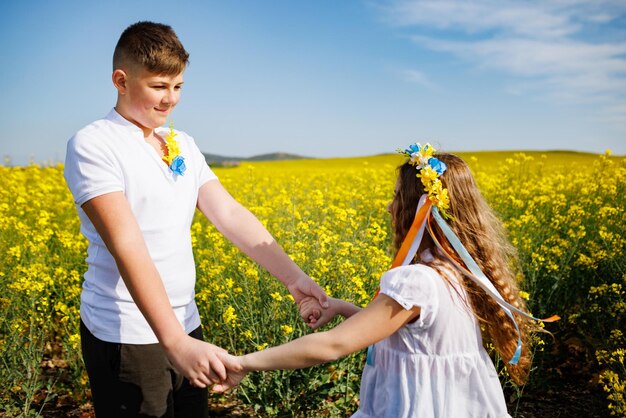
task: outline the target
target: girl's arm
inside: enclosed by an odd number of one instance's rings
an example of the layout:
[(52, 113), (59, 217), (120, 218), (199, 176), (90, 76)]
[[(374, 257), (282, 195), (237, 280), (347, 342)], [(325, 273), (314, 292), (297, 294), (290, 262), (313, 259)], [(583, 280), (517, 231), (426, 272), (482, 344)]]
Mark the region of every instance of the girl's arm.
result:
[(134, 301), (154, 332), (175, 367), (196, 386), (202, 387), (222, 380), (226, 375), (224, 367), (216, 352), (225, 351), (218, 347), (193, 338), (187, 335), (175, 315), (159, 274), (149, 253), (142, 234), (128, 203), (122, 192), (113, 192), (96, 197), (84, 203), (82, 207), (106, 245), (115, 260), (120, 274)]
[[(364, 308), (362, 308), (344, 300), (339, 299), (338, 302), (337, 313), (345, 318), (349, 318), (360, 311)], [(322, 318), (317, 322), (321, 322)]]
[(253, 371), (283, 369), (293, 369), (309, 367), (318, 364), (336, 360), (341, 357), (360, 350), (389, 336), (396, 332), (403, 326), (417, 317), (420, 311), (419, 307), (415, 307), (410, 310), (406, 310), (394, 300), (381, 293), (372, 303), (329, 331), (310, 334), (282, 345), (237, 357), (226, 354), (219, 354), (228, 370), (228, 376), (225, 383), (213, 387), (215, 391), (224, 391), (238, 384), (247, 373)]
[(299, 309), (301, 317), (305, 320), (312, 329), (316, 329), (324, 325), (334, 318), (336, 315), (340, 315), (347, 319), (361, 310), (362, 308), (341, 299), (333, 298), (329, 298), (329, 307), (325, 309), (321, 307), (316, 299), (308, 297), (299, 302)]
[(197, 207), (215, 226), (222, 234), (245, 253), (266, 269), (286, 286), (297, 303), (307, 296), (311, 296), (317, 299), (322, 306), (326, 307), (328, 297), (321, 287), (300, 269), (282, 249), (263, 225), (256, 217), (233, 198), (224, 188), (218, 180), (207, 181), (199, 190)]

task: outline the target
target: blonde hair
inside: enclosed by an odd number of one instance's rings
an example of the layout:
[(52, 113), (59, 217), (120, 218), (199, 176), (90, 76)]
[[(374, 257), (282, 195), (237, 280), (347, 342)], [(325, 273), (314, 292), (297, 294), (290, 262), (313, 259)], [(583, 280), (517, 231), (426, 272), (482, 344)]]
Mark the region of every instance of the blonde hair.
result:
[(119, 69), (125, 66), (139, 66), (148, 71), (155, 74), (176, 75), (182, 73), (189, 61), (189, 56), (173, 29), (168, 25), (146, 21), (142, 21), (129, 26), (121, 35), (115, 48), (113, 59), (113, 70)]
[[(520, 309), (525, 310), (524, 301), (520, 298), (516, 277), (516, 251), (506, 237), (504, 229), (499, 219), (488, 205), (478, 188), (467, 164), (456, 155), (442, 153), (434, 155), (447, 165), (447, 170), (441, 177), (443, 187), (447, 188), (450, 200), (449, 225), (485, 274), (507, 302)], [(453, 269), (445, 268), (451, 264), (442, 257), (437, 255), (432, 240), (428, 239), (435, 259), (430, 263), (432, 267), (438, 270), (444, 278), (453, 270), (468, 293), (473, 312), (481, 326), (485, 343), (492, 343), (501, 358), (507, 361), (512, 358), (516, 348), (518, 335), (512, 322), (498, 304), (472, 281)], [(398, 186), (391, 208), (394, 232), (394, 246), (397, 252), (413, 221), (420, 196), (425, 193), (420, 179), (416, 177), (416, 168), (407, 162), (398, 168)], [(523, 346), (521, 356), (517, 365), (506, 365), (512, 381), (519, 385), (526, 381), (532, 360), (528, 348), (530, 330), (536, 325), (524, 317), (515, 314), (520, 329)], [(438, 226), (433, 222), (433, 232), (448, 254), (452, 255), (459, 264), (464, 264), (453, 250)]]

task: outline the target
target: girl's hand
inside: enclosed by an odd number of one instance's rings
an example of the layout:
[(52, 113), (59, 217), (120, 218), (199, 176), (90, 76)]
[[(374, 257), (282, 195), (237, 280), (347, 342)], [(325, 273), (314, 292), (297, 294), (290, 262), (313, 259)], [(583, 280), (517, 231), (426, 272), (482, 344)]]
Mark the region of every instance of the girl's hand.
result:
[(211, 391), (222, 392), (231, 389), (238, 385), (241, 381), (249, 372), (245, 371), (242, 362), (243, 356), (234, 356), (222, 351), (217, 355), (226, 368), (227, 376), (225, 380), (220, 383), (213, 386)]

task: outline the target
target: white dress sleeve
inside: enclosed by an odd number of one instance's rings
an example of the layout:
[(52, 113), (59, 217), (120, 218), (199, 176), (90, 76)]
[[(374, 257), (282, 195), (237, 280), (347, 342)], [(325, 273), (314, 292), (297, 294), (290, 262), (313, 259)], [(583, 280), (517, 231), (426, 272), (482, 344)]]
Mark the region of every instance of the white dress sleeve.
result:
[(409, 265), (395, 268), (388, 271), (381, 277), (380, 284), (380, 293), (387, 295), (401, 305), (404, 309), (409, 310), (415, 307), (420, 307), (420, 314), (417, 320), (410, 325), (422, 329), (430, 327), (435, 319), (439, 304), (439, 300), (436, 283), (434, 281), (437, 277), (434, 272), (430, 267), (423, 265)]

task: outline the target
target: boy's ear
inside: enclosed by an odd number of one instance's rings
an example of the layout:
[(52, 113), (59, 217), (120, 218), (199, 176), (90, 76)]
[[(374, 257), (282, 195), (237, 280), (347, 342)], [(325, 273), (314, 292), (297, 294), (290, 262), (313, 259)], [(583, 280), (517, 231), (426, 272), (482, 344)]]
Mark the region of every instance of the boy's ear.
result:
[(118, 91), (119, 94), (125, 94), (126, 92), (126, 85), (128, 77), (125, 71), (121, 69), (115, 69), (112, 75), (112, 80), (115, 87)]

